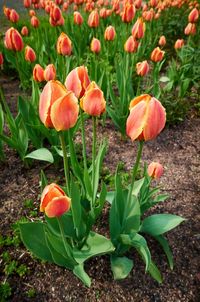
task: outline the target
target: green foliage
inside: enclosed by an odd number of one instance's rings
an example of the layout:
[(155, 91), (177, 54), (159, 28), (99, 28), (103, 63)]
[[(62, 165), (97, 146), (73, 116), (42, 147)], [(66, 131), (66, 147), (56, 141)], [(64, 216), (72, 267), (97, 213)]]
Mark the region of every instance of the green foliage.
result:
[(0, 301), (3, 302), (7, 301), (7, 299), (11, 296), (12, 292), (10, 285), (8, 282), (3, 282), (5, 283), (1, 283), (0, 286)]

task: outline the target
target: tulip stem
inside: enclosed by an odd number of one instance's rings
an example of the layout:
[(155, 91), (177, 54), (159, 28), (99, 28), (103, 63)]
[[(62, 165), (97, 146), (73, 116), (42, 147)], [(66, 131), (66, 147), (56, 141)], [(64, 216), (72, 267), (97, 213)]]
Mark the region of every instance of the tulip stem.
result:
[(62, 221), (60, 217), (57, 217), (57, 219), (61, 235), (63, 243), (66, 253), (69, 258), (73, 258), (72, 254), (70, 250), (70, 247), (67, 241), (65, 236), (64, 229)]
[[(92, 186), (94, 190), (95, 184), (95, 167), (96, 151), (96, 117), (94, 116), (92, 117), (93, 129), (93, 136), (92, 153)], [(94, 203), (96, 196), (95, 197), (93, 193), (93, 203)]]
[(69, 195), (69, 167), (68, 163), (67, 152), (65, 143), (64, 132), (61, 131), (59, 134), (60, 138), (61, 145), (63, 153), (63, 160), (64, 166), (64, 170), (66, 185), (67, 194)]
[(83, 157), (84, 169), (87, 170), (87, 164), (86, 149), (85, 133), (85, 125), (83, 116), (83, 112), (81, 108), (80, 110), (80, 115), (81, 123), (81, 127), (82, 143), (82, 153)]
[(132, 171), (132, 179), (130, 188), (128, 196), (128, 201), (130, 201), (134, 185), (136, 176), (137, 174), (138, 169), (142, 153), (143, 145), (144, 145), (144, 141), (139, 141), (139, 145), (137, 155), (135, 164)]

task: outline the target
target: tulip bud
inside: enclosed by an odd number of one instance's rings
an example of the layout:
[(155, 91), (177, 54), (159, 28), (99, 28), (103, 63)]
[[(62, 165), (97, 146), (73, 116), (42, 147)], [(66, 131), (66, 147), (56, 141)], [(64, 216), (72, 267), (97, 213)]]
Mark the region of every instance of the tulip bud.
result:
[(74, 24), (79, 25), (81, 25), (83, 22), (83, 18), (79, 12), (77, 11), (75, 11), (74, 14)]
[(21, 30), (21, 34), (24, 36), (28, 36), (28, 32), (29, 34), (28, 29), (26, 26), (23, 26)]
[(40, 82), (44, 81), (44, 69), (38, 64), (36, 64), (33, 70), (33, 78), (36, 82)]
[(188, 22), (190, 23), (194, 23), (198, 20), (199, 16), (199, 12), (198, 12), (197, 8), (194, 8), (190, 13), (188, 17)]
[(134, 25), (133, 24), (132, 31), (132, 35), (135, 39), (139, 39), (143, 38), (145, 31), (146, 27), (145, 23), (144, 23), (142, 18), (138, 18)]
[(137, 97), (132, 100), (129, 107), (130, 111), (126, 124), (126, 133), (133, 141), (137, 139), (147, 141), (156, 138), (158, 134), (162, 131), (165, 125), (166, 121), (166, 114), (165, 109), (159, 101), (155, 98), (147, 94), (142, 95)]
[(104, 35), (104, 39), (108, 41), (110, 41), (114, 40), (116, 35), (115, 28), (112, 26), (108, 26), (105, 31)]
[(9, 21), (10, 17), (11, 9), (5, 6), (4, 5), (3, 10), (4, 14), (7, 18)]
[(45, 81), (55, 80), (56, 76), (56, 70), (54, 65), (52, 64), (50, 64), (45, 68), (44, 73), (44, 77)]
[(88, 114), (92, 116), (100, 116), (104, 111), (105, 113), (106, 106), (106, 102), (104, 98), (104, 95), (102, 91), (95, 82), (91, 82), (88, 86), (83, 97), (80, 100), (80, 106), (84, 112), (85, 111)]
[(29, 16), (32, 17), (36, 15), (35, 11), (33, 10), (29, 10)]
[(133, 36), (130, 36), (127, 40), (124, 45), (124, 49), (126, 52), (133, 53), (137, 51), (139, 43), (135, 39)]
[(149, 70), (149, 65), (147, 61), (146, 60), (142, 62), (138, 62), (136, 65), (136, 70), (137, 74), (141, 76), (142, 77), (148, 74)]
[(88, 23), (89, 27), (94, 28), (99, 26), (99, 17), (98, 12), (99, 11), (95, 10), (91, 12), (88, 18)]
[(57, 184), (53, 183), (44, 188), (44, 189), (41, 196), (40, 211), (45, 213), (49, 218), (58, 217), (69, 211), (71, 204), (71, 200), (65, 193)]
[(160, 163), (156, 162), (152, 162), (148, 167), (147, 171), (149, 176), (153, 178), (157, 179), (161, 177), (163, 173), (163, 167)]
[(194, 35), (196, 32), (196, 24), (194, 23), (188, 23), (188, 25), (186, 26), (184, 31), (185, 35)]
[(161, 36), (158, 43), (160, 47), (161, 46), (162, 47), (166, 45), (166, 39), (164, 35), (162, 36)]
[(123, 22), (128, 23), (130, 22), (134, 19), (136, 10), (134, 5), (132, 4), (127, 3), (125, 6), (121, 16)]
[(39, 107), (39, 112), (40, 118), (46, 127), (51, 128), (55, 128), (57, 131), (66, 130), (73, 127), (76, 123), (78, 118), (79, 108), (78, 101), (73, 92), (71, 91), (68, 92), (64, 86), (60, 82), (56, 81), (49, 81), (45, 86), (40, 96)]
[(74, 69), (70, 72), (66, 78), (65, 83), (67, 90), (73, 91), (77, 98), (79, 98), (83, 96), (85, 92), (86, 89), (90, 83), (90, 80), (88, 74), (87, 68), (85, 66), (81, 66)]
[(160, 62), (163, 58), (165, 53), (164, 51), (160, 51), (162, 50), (158, 47), (157, 47), (152, 51), (151, 56), (151, 60), (154, 62)]
[(70, 56), (72, 51), (72, 43), (70, 39), (65, 33), (61, 33), (61, 34), (58, 38), (56, 47), (57, 49), (58, 54), (60, 54), (64, 56)]
[(2, 66), (4, 61), (3, 55), (0, 51), (0, 66)]
[(33, 62), (36, 60), (36, 56), (35, 52), (30, 46), (26, 46), (25, 49), (25, 60), (32, 63)]
[(90, 48), (92, 52), (96, 53), (97, 55), (101, 50), (101, 44), (99, 40), (95, 38), (93, 38), (91, 44)]
[(20, 51), (22, 50), (24, 46), (22, 38), (20, 34), (15, 28), (12, 27), (6, 31), (5, 36), (5, 41), (4, 39), (5, 47), (8, 49), (16, 51)]
[(175, 43), (174, 48), (176, 49), (180, 49), (184, 46), (184, 42), (185, 43), (183, 39), (178, 39)]
[(24, 0), (24, 6), (25, 8), (29, 8), (31, 5), (31, 0)]
[(31, 25), (35, 28), (39, 27), (39, 21), (37, 17), (36, 16), (32, 16), (31, 19)]
[(17, 12), (15, 11), (17, 10), (11, 9), (9, 17), (9, 20), (14, 23), (17, 23), (19, 19), (19, 16)]

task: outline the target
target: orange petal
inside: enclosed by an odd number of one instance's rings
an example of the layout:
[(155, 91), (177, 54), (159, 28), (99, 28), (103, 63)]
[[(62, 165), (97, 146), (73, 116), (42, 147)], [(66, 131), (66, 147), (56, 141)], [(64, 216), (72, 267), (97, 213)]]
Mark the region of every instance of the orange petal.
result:
[(62, 197), (58, 197), (54, 198), (50, 201), (45, 209), (45, 214), (49, 217), (59, 217), (65, 213), (65, 212), (69, 211), (71, 203), (71, 199), (66, 196), (60, 196)]
[(43, 191), (41, 197), (40, 211), (43, 212), (48, 204), (53, 198), (63, 196), (65, 195), (64, 191), (56, 184), (54, 183), (51, 184), (46, 186)]
[[(106, 104), (106, 102), (104, 98), (103, 93), (99, 88), (92, 88), (91, 89), (88, 90), (85, 95), (81, 100), (81, 106), (84, 111), (88, 114), (94, 116), (98, 116), (102, 114), (105, 110)], [(90, 85), (92, 86), (92, 82)]]
[(80, 79), (79, 78), (78, 72), (77, 68), (76, 68), (72, 70), (68, 75), (65, 81), (65, 85), (67, 89), (68, 90), (73, 91), (77, 98), (79, 98), (82, 88)]
[(51, 120), (52, 122), (54, 127), (57, 131), (66, 130), (73, 127), (76, 124), (78, 117), (79, 110), (78, 101), (73, 92), (68, 92), (68, 93), (61, 97), (56, 101), (54, 103), (51, 108)]
[(151, 96), (147, 94), (143, 94), (141, 95), (136, 97), (130, 102), (129, 109), (130, 110), (136, 105), (140, 102), (143, 101), (144, 101), (148, 102), (151, 98)]

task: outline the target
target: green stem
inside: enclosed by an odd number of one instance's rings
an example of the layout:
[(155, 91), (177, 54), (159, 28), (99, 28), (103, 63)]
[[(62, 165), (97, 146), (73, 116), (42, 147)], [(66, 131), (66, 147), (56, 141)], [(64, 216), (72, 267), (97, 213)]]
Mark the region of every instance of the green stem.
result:
[(58, 224), (59, 226), (62, 239), (66, 253), (69, 258), (73, 258), (73, 257), (68, 246), (69, 245), (66, 239), (64, 232), (63, 224), (60, 218), (61, 217), (57, 217)]
[[(95, 185), (94, 187), (95, 179), (95, 167), (96, 151), (96, 117), (94, 116), (92, 117), (93, 131), (93, 137), (92, 152), (92, 186), (94, 189)], [(96, 196), (95, 197), (93, 193), (93, 203), (94, 203)]]
[(67, 194), (69, 195), (69, 168), (67, 154), (66, 146), (64, 136), (64, 132), (61, 132), (59, 133), (61, 145), (63, 153), (64, 170), (66, 185)]
[(132, 194), (132, 193), (134, 185), (135, 180), (139, 165), (142, 153), (143, 145), (144, 145), (144, 141), (139, 141), (139, 145), (137, 155), (135, 164), (132, 171), (132, 179), (130, 188), (128, 196), (128, 200), (129, 202)]
[(84, 169), (87, 170), (87, 164), (86, 149), (85, 131), (85, 125), (83, 116), (83, 112), (81, 108), (80, 110), (80, 115), (81, 123), (81, 127), (82, 143), (82, 153), (83, 157)]

